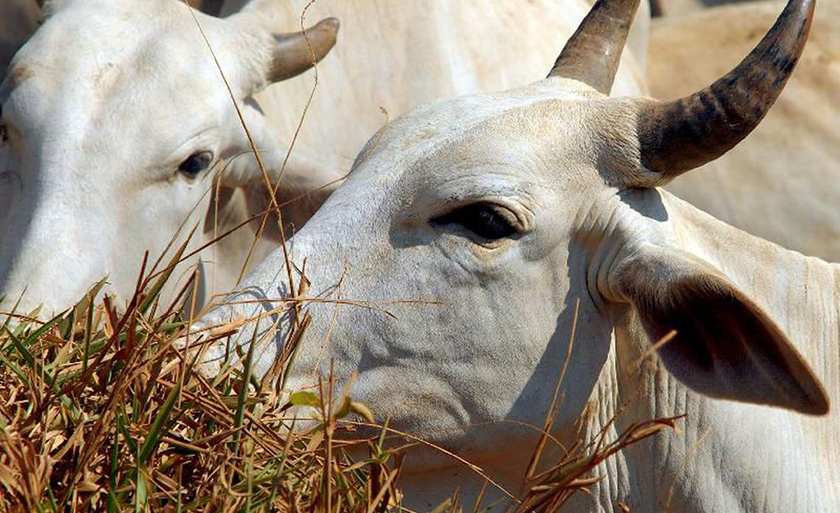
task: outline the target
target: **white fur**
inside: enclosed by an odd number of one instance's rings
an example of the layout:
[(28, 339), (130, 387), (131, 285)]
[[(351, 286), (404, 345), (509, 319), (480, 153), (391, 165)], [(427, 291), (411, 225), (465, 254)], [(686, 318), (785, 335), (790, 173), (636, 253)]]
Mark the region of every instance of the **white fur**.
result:
[[(516, 493), (538, 435), (520, 423), (542, 426), (566, 352), (576, 299), (581, 301), (576, 336), (562, 390), (564, 399), (553, 433), (568, 447), (578, 439), (575, 423), (581, 417), (584, 442), (594, 441), (603, 427), (611, 440), (635, 421), (685, 414), (681, 434), (664, 433), (624, 452), (597, 467), (603, 480), (575, 498), (568, 511), (614, 512), (623, 501), (633, 511), (738, 512), (835, 511), (840, 505), (838, 415), (809, 417), (776, 408), (713, 399), (690, 390), (654, 356), (636, 367), (653, 342), (642, 328), (640, 318), (615, 270), (645, 256), (646, 247), (662, 247), (706, 273), (727, 280), (782, 329), (785, 351), (802, 355), (812, 370), (802, 374), (819, 396), (821, 381), (835, 403), (840, 389), (837, 266), (793, 253), (725, 225), (659, 189), (635, 189), (641, 169), (635, 132), (636, 100), (607, 99), (575, 81), (552, 79), (503, 93), (464, 97), (418, 107), (387, 126), (360, 156), (350, 177), (288, 244), (289, 258), (312, 281), (308, 297), (321, 298), (304, 306), (313, 316), (299, 347), (288, 385), (292, 389), (310, 385), (333, 366), (340, 382), (358, 373), (350, 394), (370, 407), (380, 420), (438, 444), (477, 465), (506, 488)], [(290, 317), (275, 301), (289, 295), (284, 255), (278, 249), (245, 280), (244, 290), (195, 326), (199, 328), (264, 314), (255, 370), (261, 376), (272, 366), (290, 331)], [(484, 480), (456, 460), (420, 446), (410, 450), (402, 476), (409, 508), (428, 510), (457, 488), (468, 510)], [(432, 219), (464, 203), (488, 202), (505, 207), (518, 224), (520, 236), (485, 245), (457, 226), (435, 224)], [(204, 358), (202, 372), (215, 374), (225, 354), (238, 354), (219, 341)], [(231, 343), (246, 345), (254, 326), (248, 323)], [(484, 505), (505, 496), (491, 485)], [(712, 379), (703, 384), (718, 397), (723, 387)], [(783, 399), (772, 385), (761, 402)], [(738, 371), (768, 372), (745, 360)], [(783, 370), (770, 376), (781, 383), (791, 378)], [(332, 304), (331, 298), (354, 302), (355, 306)], [(758, 352), (765, 341), (746, 339)], [(738, 386), (722, 391), (738, 399)], [(241, 299), (262, 300), (261, 304), (234, 303)]]
[[(244, 218), (230, 213), (227, 222), (205, 223), (216, 208), (209, 203), (213, 172), (192, 183), (177, 174), (177, 165), (194, 151), (208, 148), (224, 159), (250, 149), (224, 85), (187, 7), (176, 0), (68, 0), (55, 5), (54, 13), (16, 57), (16, 75), (2, 111), (14, 138), (2, 148), (0, 193), (0, 296), (6, 296), (0, 310), (8, 310), (23, 292), (22, 311), (44, 303), (43, 315), (68, 307), (94, 282), (108, 275), (109, 291), (124, 299), (133, 293), (144, 249), (155, 259), (183, 224), (173, 246), (178, 247), (191, 226), (200, 225), (191, 250)], [(319, 85), (283, 179), (284, 188), (308, 190), (344, 176), (365, 139), (388, 119), (380, 107), (393, 117), (422, 101), (484, 89), (496, 89), (522, 84), (543, 73), (588, 7), (582, 0), (522, 2), (513, 0), (486, 5), (443, 1), (398, 1), (370, 0), (363, 2), (318, 2), (308, 11), (307, 26), (324, 16), (337, 16), (342, 23), (337, 49), (319, 65)], [(261, 81), (260, 70), (270, 56), (269, 32), (300, 31), (300, 13), (309, 2), (274, 0), (253, 5), (247, 13), (222, 20), (196, 14), (230, 82), (273, 177), (291, 143), (312, 88), (313, 74), (272, 86), (250, 101), (244, 100)], [(232, 290), (250, 244), (251, 231), (241, 231), (235, 238), (201, 253), (201, 265), (208, 277), (207, 294)], [(251, 196), (261, 196), (262, 179), (250, 157), (236, 158), (225, 185), (251, 184)], [(637, 93), (642, 75), (628, 54), (623, 61), (617, 92)], [(192, 267), (175, 270), (181, 284)], [(266, 244), (279, 240), (276, 230), (270, 230)], [(252, 261), (265, 254), (265, 244)]]

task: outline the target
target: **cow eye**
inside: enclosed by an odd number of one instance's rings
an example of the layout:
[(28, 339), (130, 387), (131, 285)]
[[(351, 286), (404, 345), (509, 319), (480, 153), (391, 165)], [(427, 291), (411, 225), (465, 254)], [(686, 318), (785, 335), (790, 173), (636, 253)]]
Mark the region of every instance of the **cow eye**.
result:
[(2, 116), (3, 109), (2, 108), (2, 104), (0, 104), (0, 142), (6, 142), (8, 139), (8, 134), (6, 126)]
[(458, 225), (485, 239), (496, 240), (511, 236), (518, 232), (512, 221), (513, 214), (502, 207), (485, 203), (475, 203), (457, 209), (444, 215), (433, 218), (431, 222), (438, 225), (453, 224)]
[(212, 152), (208, 151), (203, 151), (201, 152), (197, 152), (191, 155), (179, 165), (179, 171), (186, 175), (188, 178), (193, 178), (208, 168), (213, 160), (214, 157)]

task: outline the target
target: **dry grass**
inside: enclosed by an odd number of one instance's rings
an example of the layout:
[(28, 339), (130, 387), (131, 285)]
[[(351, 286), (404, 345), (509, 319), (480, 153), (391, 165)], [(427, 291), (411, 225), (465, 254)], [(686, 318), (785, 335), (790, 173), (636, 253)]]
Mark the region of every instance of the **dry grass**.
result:
[[(172, 344), (186, 325), (174, 304), (164, 308), (157, 297), (169, 273), (147, 275), (124, 312), (118, 312), (107, 298), (93, 303), (101, 282), (71, 310), (46, 322), (35, 321), (36, 312), (8, 316), (0, 329), (0, 510), (11, 512), (52, 511), (346, 511), (371, 513), (394, 508), (399, 500), (398, 480), (404, 447), (415, 443), (384, 427), (376, 439), (349, 441), (358, 422), (346, 421), (349, 415), (371, 417), (367, 409), (344, 396), (330, 405), (322, 398), (334, 396), (330, 379), (321, 384), (321, 396), (309, 392), (277, 395), (270, 387), (246, 386), (249, 363), (213, 385), (196, 373)], [(610, 443), (604, 434), (595, 444), (574, 446), (561, 460), (547, 465), (540, 460), (556, 408), (551, 408), (519, 501), (513, 501), (507, 512), (556, 512), (571, 496), (599, 480), (592, 469), (622, 448), (674, 426), (674, 418), (636, 424)], [(290, 413), (293, 405), (315, 406), (322, 420), (304, 432), (288, 431), (295, 422)], [(366, 445), (370, 457), (355, 462), (344, 452), (349, 443)], [(437, 511), (473, 511), (475, 507), (459, 504), (456, 498), (442, 505)], [(536, 467), (549, 469), (535, 474)]]
[[(382, 446), (382, 439), (365, 441), (371, 458), (354, 463), (344, 453), (341, 443), (331, 440), (338, 421), (352, 411), (365, 413), (363, 408), (344, 399), (335, 405), (325, 404), (315, 394), (299, 393), (281, 400), (273, 392), (253, 393), (242, 374), (236, 372), (214, 385), (189, 370), (172, 344), (185, 325), (175, 307), (163, 309), (156, 301), (161, 282), (153, 282), (137, 295), (124, 312), (117, 312), (107, 297), (98, 305), (90, 301), (98, 286), (72, 310), (44, 323), (33, 320), (34, 314), (9, 316), (1, 327), (0, 343), (0, 511), (16, 512), (47, 511), (380, 511), (395, 497), (394, 484), (400, 458)], [(288, 411), (293, 404), (315, 404), (326, 419), (304, 433), (288, 433), (294, 422)]]

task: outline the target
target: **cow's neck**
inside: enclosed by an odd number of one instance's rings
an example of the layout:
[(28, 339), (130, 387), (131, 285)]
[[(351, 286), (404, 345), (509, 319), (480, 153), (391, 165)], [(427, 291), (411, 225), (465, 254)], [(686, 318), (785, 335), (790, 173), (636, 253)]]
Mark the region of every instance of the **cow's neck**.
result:
[[(840, 397), (840, 345), (838, 341), (840, 292), (838, 278), (840, 267), (790, 251), (726, 225), (665, 192), (661, 197), (682, 248), (713, 264), (772, 317), (796, 345), (828, 391), (833, 407), (828, 417), (814, 418), (777, 409), (709, 399), (694, 393), (672, 377), (654, 357), (640, 367), (634, 365), (650, 345), (631, 309), (616, 321), (614, 352), (602, 374), (602, 386), (596, 387), (592, 402), (605, 411), (592, 417), (589, 432), (596, 434), (613, 413), (625, 408), (612, 428), (612, 437), (635, 421), (686, 414), (680, 424), (682, 433), (663, 433), (624, 453), (598, 470), (606, 479), (596, 486), (594, 499), (580, 498), (577, 510), (592, 511), (593, 501), (610, 512), (623, 500), (634, 511), (820, 511), (837, 510), (840, 495), (835, 474), (840, 465), (840, 439), (832, 434), (838, 426)], [(619, 394), (604, 382), (617, 379)]]
[[(606, 460), (595, 471), (603, 479), (590, 488), (592, 494), (578, 493), (563, 510), (573, 512), (620, 512), (622, 502), (633, 511), (732, 512), (836, 511), (840, 495), (834, 475), (840, 466), (840, 438), (831, 436), (840, 422), (840, 345), (838, 341), (840, 293), (838, 266), (792, 252), (728, 226), (665, 192), (661, 198), (682, 248), (714, 265), (773, 318), (793, 341), (827, 389), (833, 406), (830, 416), (815, 418), (766, 407), (708, 399), (691, 391), (670, 375), (652, 354), (637, 365), (652, 345), (629, 307), (615, 322), (614, 342), (586, 408), (583, 438), (593, 440), (606, 430), (606, 441), (613, 441), (634, 422), (686, 414), (677, 424), (680, 432), (665, 431)], [(404, 476), (403, 485), (408, 497), (427, 499), (419, 508), (436, 506), (457, 483), (463, 504), (470, 505), (484, 483), (462, 464), (421, 474)], [(479, 462), (488, 468), (505, 469), (493, 475), (514, 491), (524, 472), (499, 462)], [(555, 433), (569, 447), (579, 436), (573, 428)], [(533, 447), (518, 447), (507, 441), (512, 461)], [(485, 496), (502, 497), (490, 486)]]

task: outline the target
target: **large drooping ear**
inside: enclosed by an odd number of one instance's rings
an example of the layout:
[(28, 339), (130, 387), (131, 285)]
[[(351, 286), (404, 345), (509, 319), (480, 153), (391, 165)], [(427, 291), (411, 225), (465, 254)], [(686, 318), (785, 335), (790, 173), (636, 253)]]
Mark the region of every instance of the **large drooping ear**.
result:
[(713, 397), (781, 407), (809, 414), (820, 415), (829, 412), (829, 402), (822, 385), (787, 337), (768, 315), (712, 266), (682, 251), (647, 244), (642, 245), (614, 265), (609, 278), (610, 288), (634, 306), (651, 341), (656, 343), (675, 329), (676, 335), (659, 349), (658, 353), (666, 367), (676, 378), (697, 392)]
[[(256, 104), (250, 100), (241, 107), (242, 118), (248, 129), (247, 135), (237, 118), (235, 129), (238, 134), (233, 145), (236, 149), (234, 154), (230, 155), (227, 163), (221, 170), (221, 185), (229, 188), (244, 187), (265, 182), (266, 174), (275, 187), (279, 181), (281, 187), (305, 192), (324, 188), (331, 191), (341, 183), (344, 174), (338, 170), (332, 169), (325, 164), (303, 155), (301, 148), (295, 148), (287, 158), (289, 143), (282, 138), (267, 120)], [(254, 149), (259, 153), (259, 159), (255, 158)]]
[[(344, 172), (304, 155), (300, 149), (296, 149), (287, 157), (289, 146), (266, 121), (258, 109), (246, 104), (242, 111), (250, 136), (250, 141), (241, 126), (235, 128), (240, 135), (234, 145), (236, 149), (233, 154), (228, 155), (225, 165), (220, 166), (220, 186), (232, 189), (243, 187), (249, 190), (248, 198), (249, 210), (252, 214), (258, 213), (271, 206), (268, 194), (268, 181), (277, 192), (275, 198), (279, 205), (284, 208), (284, 218), (299, 227), (309, 218), (344, 180)], [(255, 156), (254, 147), (259, 155), (259, 161)]]

